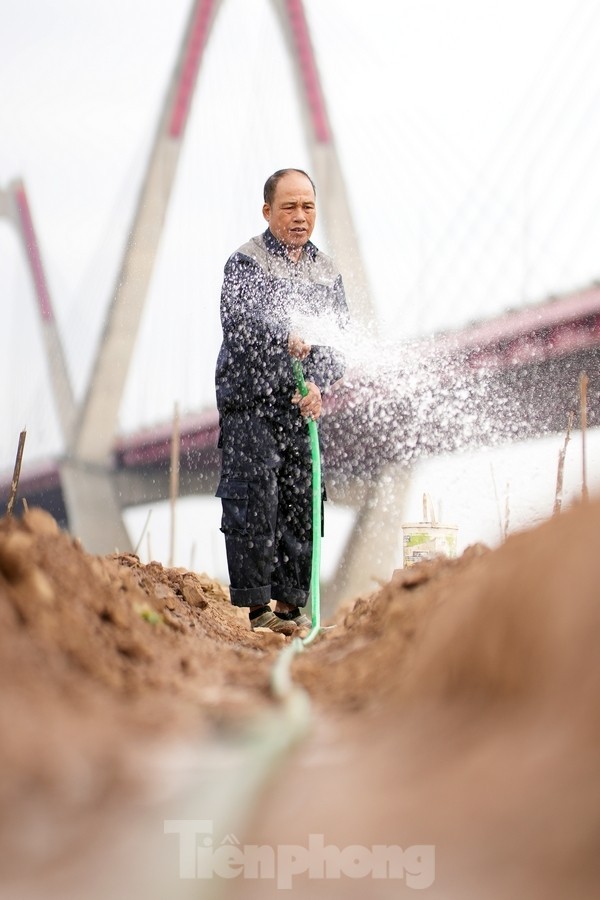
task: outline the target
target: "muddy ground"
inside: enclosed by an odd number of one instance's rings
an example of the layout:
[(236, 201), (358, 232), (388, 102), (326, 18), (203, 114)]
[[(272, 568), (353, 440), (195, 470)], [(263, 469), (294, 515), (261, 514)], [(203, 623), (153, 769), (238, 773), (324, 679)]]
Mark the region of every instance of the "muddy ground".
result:
[[(0, 519), (0, 897), (12, 900), (197, 897), (246, 898), (278, 896), (487, 898), (589, 898), (600, 895), (600, 504), (596, 502), (569, 511), (531, 531), (513, 535), (496, 551), (474, 545), (458, 560), (436, 560), (396, 574), (382, 589), (344, 605), (326, 632), (292, 661), (293, 679), (307, 691), (313, 704), (308, 732), (291, 744), (287, 736), (299, 715), (273, 696), (271, 672), (287, 641), (279, 635), (251, 632), (245, 615), (230, 606), (226, 589), (206, 575), (140, 562), (134, 555), (92, 556), (41, 510), (30, 510), (21, 521)], [(270, 847), (274, 868), (250, 869), (248, 846)], [(382, 848), (403, 847), (392, 868), (377, 869), (375, 858)], [(186, 845), (180, 822), (201, 822)], [(202, 876), (198, 846), (213, 869)]]

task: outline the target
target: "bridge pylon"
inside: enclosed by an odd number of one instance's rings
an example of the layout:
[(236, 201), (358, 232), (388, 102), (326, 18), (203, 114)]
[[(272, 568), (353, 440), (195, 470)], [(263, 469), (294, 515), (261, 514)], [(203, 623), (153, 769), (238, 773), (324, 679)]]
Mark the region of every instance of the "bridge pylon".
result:
[[(80, 405), (76, 406), (46, 284), (39, 251), (29, 257), (46, 338), (46, 350), (53, 375), (53, 389), (66, 450), (59, 464), (61, 483), (70, 529), (90, 552), (101, 553), (132, 549), (122, 518), (122, 496), (115, 476), (113, 455), (117, 433), (119, 411), (175, 177), (195, 88), (216, 16), (224, 0), (193, 0), (183, 38), (165, 95), (149, 159), (88, 386)], [(314, 178), (319, 191), (319, 210), (330, 250), (344, 277), (353, 323), (367, 334), (376, 334), (376, 318), (340, 163), (302, 0), (272, 0), (292, 64)], [(20, 230), (24, 241), (32, 243), (35, 233), (32, 226)], [(358, 514), (355, 541), (363, 531), (365, 515)]]

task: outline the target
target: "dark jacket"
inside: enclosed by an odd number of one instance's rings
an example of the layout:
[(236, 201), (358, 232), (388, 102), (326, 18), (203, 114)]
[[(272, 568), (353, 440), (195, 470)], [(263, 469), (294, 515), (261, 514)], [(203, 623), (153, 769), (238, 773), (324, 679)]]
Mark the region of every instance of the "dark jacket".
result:
[(301, 316), (317, 321), (333, 321), (338, 329), (344, 328), (348, 320), (348, 311), (341, 276), (330, 258), (308, 241), (297, 264), (290, 261), (283, 247), (268, 230), (241, 246), (227, 261), (221, 297), (221, 316), (223, 339), (216, 367), (217, 405), (220, 413), (255, 407), (270, 407), (274, 410), (289, 410), (291, 398), (296, 388), (288, 346), (288, 335), (295, 332), (313, 346), (303, 365), (306, 380), (315, 382), (323, 392), (344, 373), (343, 355), (331, 347), (316, 344), (295, 323)]

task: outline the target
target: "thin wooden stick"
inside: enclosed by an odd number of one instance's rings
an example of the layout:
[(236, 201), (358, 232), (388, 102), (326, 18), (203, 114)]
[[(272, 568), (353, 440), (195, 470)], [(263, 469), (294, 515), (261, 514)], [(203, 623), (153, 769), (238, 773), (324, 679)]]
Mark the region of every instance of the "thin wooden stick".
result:
[(508, 481), (506, 485), (505, 504), (504, 531), (504, 540), (506, 540), (508, 536), (510, 519), (510, 484)]
[(180, 426), (178, 404), (176, 403), (174, 409), (173, 428), (171, 446), (170, 477), (170, 504), (171, 514), (169, 567), (173, 567), (174, 563), (175, 539), (175, 512), (176, 502), (179, 492), (180, 454)]
[(435, 509), (433, 502), (429, 493), (423, 493), (422, 500), (423, 517), (422, 521), (428, 524), (437, 525), (437, 521)]
[(495, 474), (492, 462), (490, 462), (490, 468), (493, 486), (496, 505), (496, 509), (498, 518), (498, 523), (500, 536), (501, 540), (504, 536), (503, 529), (502, 517), (496, 481)]
[(15, 463), (8, 502), (6, 512), (6, 516), (12, 516), (17, 493), (19, 480), (26, 437), (26, 429), (23, 429), (20, 433)]
[(567, 417), (567, 428), (564, 443), (562, 448), (559, 452), (557, 474), (555, 498), (553, 510), (553, 515), (557, 515), (561, 512), (564, 477), (564, 469), (567, 447), (569, 442), (574, 419), (574, 414), (571, 410)]
[(581, 422), (582, 444), (582, 502), (587, 503), (589, 499), (587, 480), (586, 449), (587, 425), (587, 394), (588, 378), (587, 373), (583, 372), (580, 376), (580, 410)]
[(138, 541), (134, 550), (134, 554), (137, 556), (145, 533), (148, 527), (152, 512), (152, 508), (150, 508), (147, 515), (145, 522)]
[(435, 507), (432, 500), (430, 494), (427, 495), (430, 513), (430, 517), (429, 521), (434, 526), (438, 524), (436, 514)]

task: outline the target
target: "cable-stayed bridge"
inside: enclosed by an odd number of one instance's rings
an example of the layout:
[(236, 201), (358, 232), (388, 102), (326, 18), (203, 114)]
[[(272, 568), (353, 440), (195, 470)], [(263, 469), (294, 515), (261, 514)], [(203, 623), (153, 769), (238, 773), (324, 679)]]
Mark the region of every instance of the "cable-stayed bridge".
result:
[[(380, 510), (374, 500), (382, 471), (405, 469), (417, 451), (432, 453), (486, 442), (491, 432), (475, 425), (493, 420), (496, 434), (505, 440), (565, 427), (566, 412), (576, 404), (578, 374), (585, 369), (590, 375), (590, 425), (597, 423), (597, 350), (599, 301), (595, 286), (492, 321), (407, 346), (386, 347), (386, 354), (397, 353), (398, 366), (388, 363), (387, 372), (407, 370), (405, 378), (358, 375), (353, 387), (334, 396), (322, 429), (328, 467), (336, 495), (358, 508), (354, 539), (368, 545), (372, 534), (383, 527)], [(21, 494), (30, 501), (50, 505), (91, 550), (101, 552), (128, 545), (120, 514), (124, 506), (166, 497), (171, 425), (137, 435), (117, 436), (118, 411), (186, 129), (192, 96), (220, 2), (193, 2), (188, 25), (162, 111), (131, 231), (85, 397), (76, 404), (23, 183), (15, 182), (3, 194), (3, 210), (17, 226), (25, 244), (35, 286), (54, 395), (66, 451), (43, 471), (24, 468)], [(354, 319), (372, 331), (375, 319), (328, 112), (302, 2), (273, 2), (294, 68), (315, 177), (320, 189), (320, 213), (328, 225), (329, 245), (347, 279)], [(182, 422), (182, 491), (210, 493), (214, 489), (217, 422), (212, 412)], [(437, 404), (424, 396), (433, 387), (452, 401)]]

